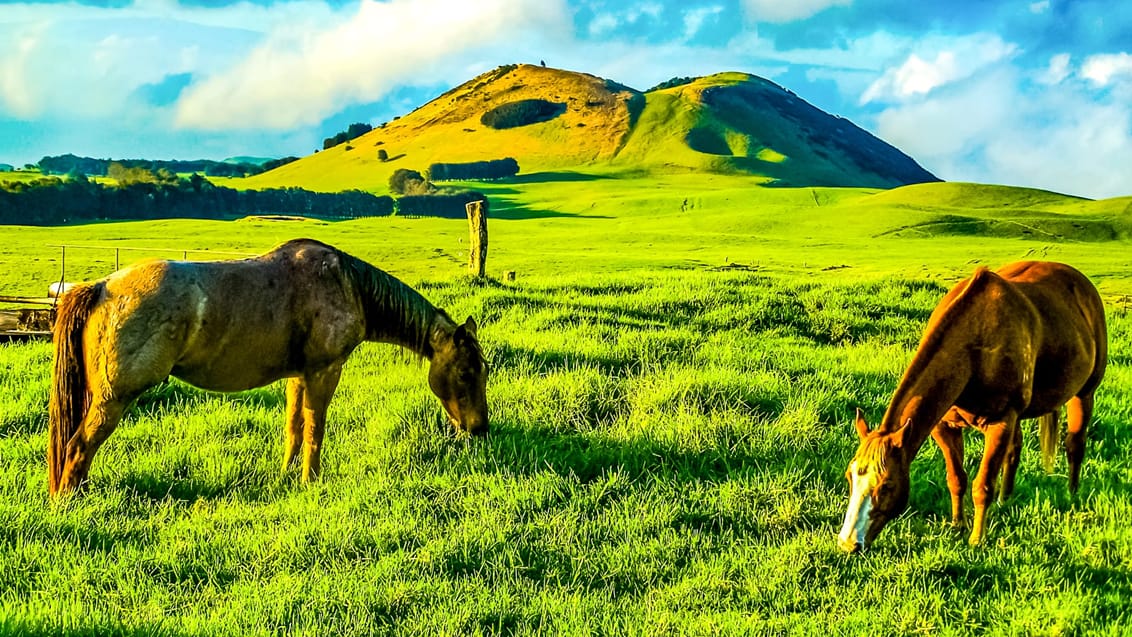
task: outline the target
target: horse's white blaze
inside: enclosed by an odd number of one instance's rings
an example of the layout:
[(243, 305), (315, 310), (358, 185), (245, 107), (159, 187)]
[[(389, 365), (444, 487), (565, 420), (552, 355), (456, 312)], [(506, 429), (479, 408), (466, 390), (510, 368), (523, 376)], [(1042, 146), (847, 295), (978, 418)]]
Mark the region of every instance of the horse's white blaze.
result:
[(840, 544), (847, 545), (855, 542), (863, 547), (869, 515), (872, 505), (870, 478), (869, 474), (859, 476), (856, 460), (849, 467), (851, 478), (851, 490), (848, 508), (844, 520), (843, 526), (839, 534)]

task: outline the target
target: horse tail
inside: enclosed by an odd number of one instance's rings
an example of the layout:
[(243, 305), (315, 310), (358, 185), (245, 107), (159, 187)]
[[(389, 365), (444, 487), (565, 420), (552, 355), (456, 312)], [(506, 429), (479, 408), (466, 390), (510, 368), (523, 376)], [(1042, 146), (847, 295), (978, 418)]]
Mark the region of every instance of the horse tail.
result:
[(1041, 450), (1043, 470), (1048, 474), (1052, 473), (1056, 457), (1059, 438), (1058, 417), (1058, 409), (1039, 417), (1039, 441)]
[(67, 444), (79, 429), (90, 401), (90, 392), (87, 383), (83, 347), (83, 329), (93, 310), (101, 299), (104, 283), (75, 287), (62, 296), (53, 329), (54, 353), (54, 363), (49, 405), (49, 439), (47, 453), (49, 492), (53, 495), (58, 492), (65, 464)]

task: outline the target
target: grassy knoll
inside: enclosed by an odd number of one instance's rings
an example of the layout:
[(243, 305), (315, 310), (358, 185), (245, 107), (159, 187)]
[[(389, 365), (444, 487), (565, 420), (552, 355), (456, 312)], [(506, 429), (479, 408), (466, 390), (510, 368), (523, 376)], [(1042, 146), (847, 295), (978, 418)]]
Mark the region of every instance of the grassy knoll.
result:
[[(977, 206), (922, 191), (752, 189), (742, 178), (669, 175), (629, 181), (569, 172), (488, 185), (494, 205), (489, 271), (518, 270), (516, 283), (471, 284), (460, 276), (467, 225), (462, 221), (385, 218), (333, 223), (315, 221), (145, 222), (54, 228), (2, 228), (0, 288), (31, 292), (58, 276), (58, 242), (255, 253), (296, 235), (332, 242), (402, 277), (457, 317), (476, 316), (494, 371), (490, 381), (493, 433), (484, 441), (446, 437), (423, 367), (390, 346), (364, 344), (350, 361), (330, 413), (322, 483), (307, 486), (279, 473), (283, 397), (280, 385), (235, 395), (216, 395), (172, 381), (145, 394), (95, 460), (90, 492), (64, 504), (47, 503), (44, 459), (49, 350), (45, 343), (0, 347), (0, 632), (111, 634), (879, 634), (1123, 634), (1132, 624), (1127, 600), (1132, 596), (1132, 458), (1126, 430), (1132, 419), (1132, 324), (1127, 202), (1088, 202), (1029, 191), (983, 191)], [(992, 511), (989, 547), (971, 548), (951, 529), (942, 459), (929, 445), (914, 465), (911, 510), (864, 556), (844, 556), (832, 541), (848, 495), (842, 474), (856, 443), (849, 418), (857, 405), (878, 420), (931, 310), (948, 286), (979, 264), (996, 265), (1028, 255), (1068, 261), (1095, 278), (1108, 304), (1113, 360), (1101, 389), (1079, 498), (1067, 497), (1063, 458), (1052, 477), (1040, 472), (1035, 435), (1028, 435), (1015, 500)], [(104, 274), (112, 265), (112, 250), (68, 253), (69, 278)], [(973, 235), (951, 217), (1014, 223), (993, 236)], [(1039, 237), (1022, 231), (1040, 219), (1070, 220)], [(981, 437), (968, 436), (969, 468), (981, 449)], [(1098, 239), (1100, 226), (1112, 228), (1116, 238)]]

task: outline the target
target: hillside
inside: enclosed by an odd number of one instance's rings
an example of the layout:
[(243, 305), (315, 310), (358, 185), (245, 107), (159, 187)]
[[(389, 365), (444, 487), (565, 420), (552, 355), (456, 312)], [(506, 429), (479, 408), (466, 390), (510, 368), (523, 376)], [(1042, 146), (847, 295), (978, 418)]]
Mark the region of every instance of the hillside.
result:
[[(725, 73), (697, 79), (686, 84), (643, 93), (592, 75), (530, 65), (502, 66), (458, 86), (403, 117), (379, 126), (366, 135), (241, 182), (242, 187), (298, 186), (319, 190), (361, 189), (384, 192), (390, 174), (399, 167), (425, 171), (432, 162), (464, 162), (514, 157), (524, 173), (583, 168), (613, 171), (702, 172), (749, 175), (768, 185), (886, 187), (938, 180), (903, 153), (842, 118), (826, 114), (790, 92), (760, 77), (739, 73)], [(490, 125), (495, 114), (527, 105), (528, 117), (505, 127)], [(377, 156), (385, 150), (385, 162)]]

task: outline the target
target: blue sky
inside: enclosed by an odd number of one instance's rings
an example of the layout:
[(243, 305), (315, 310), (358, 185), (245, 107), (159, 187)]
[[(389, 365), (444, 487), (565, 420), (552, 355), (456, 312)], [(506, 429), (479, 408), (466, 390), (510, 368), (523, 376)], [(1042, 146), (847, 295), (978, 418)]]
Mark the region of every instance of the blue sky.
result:
[(0, 2), (0, 162), (20, 165), (67, 152), (98, 157), (195, 158), (304, 155), (321, 146), (321, 140), (358, 120), (376, 124), (402, 114), (479, 73), (505, 63), (532, 62), (599, 75), (642, 90), (670, 78), (739, 70), (771, 78), (824, 110), (847, 117), (908, 153), (941, 178), (1039, 187), (1096, 198), (1132, 194), (1132, 2), (1045, 0), (964, 1), (850, 0), (657, 0), (635, 3), (606, 0), (261, 0), (257, 1), (89, 0), (61, 2)]

